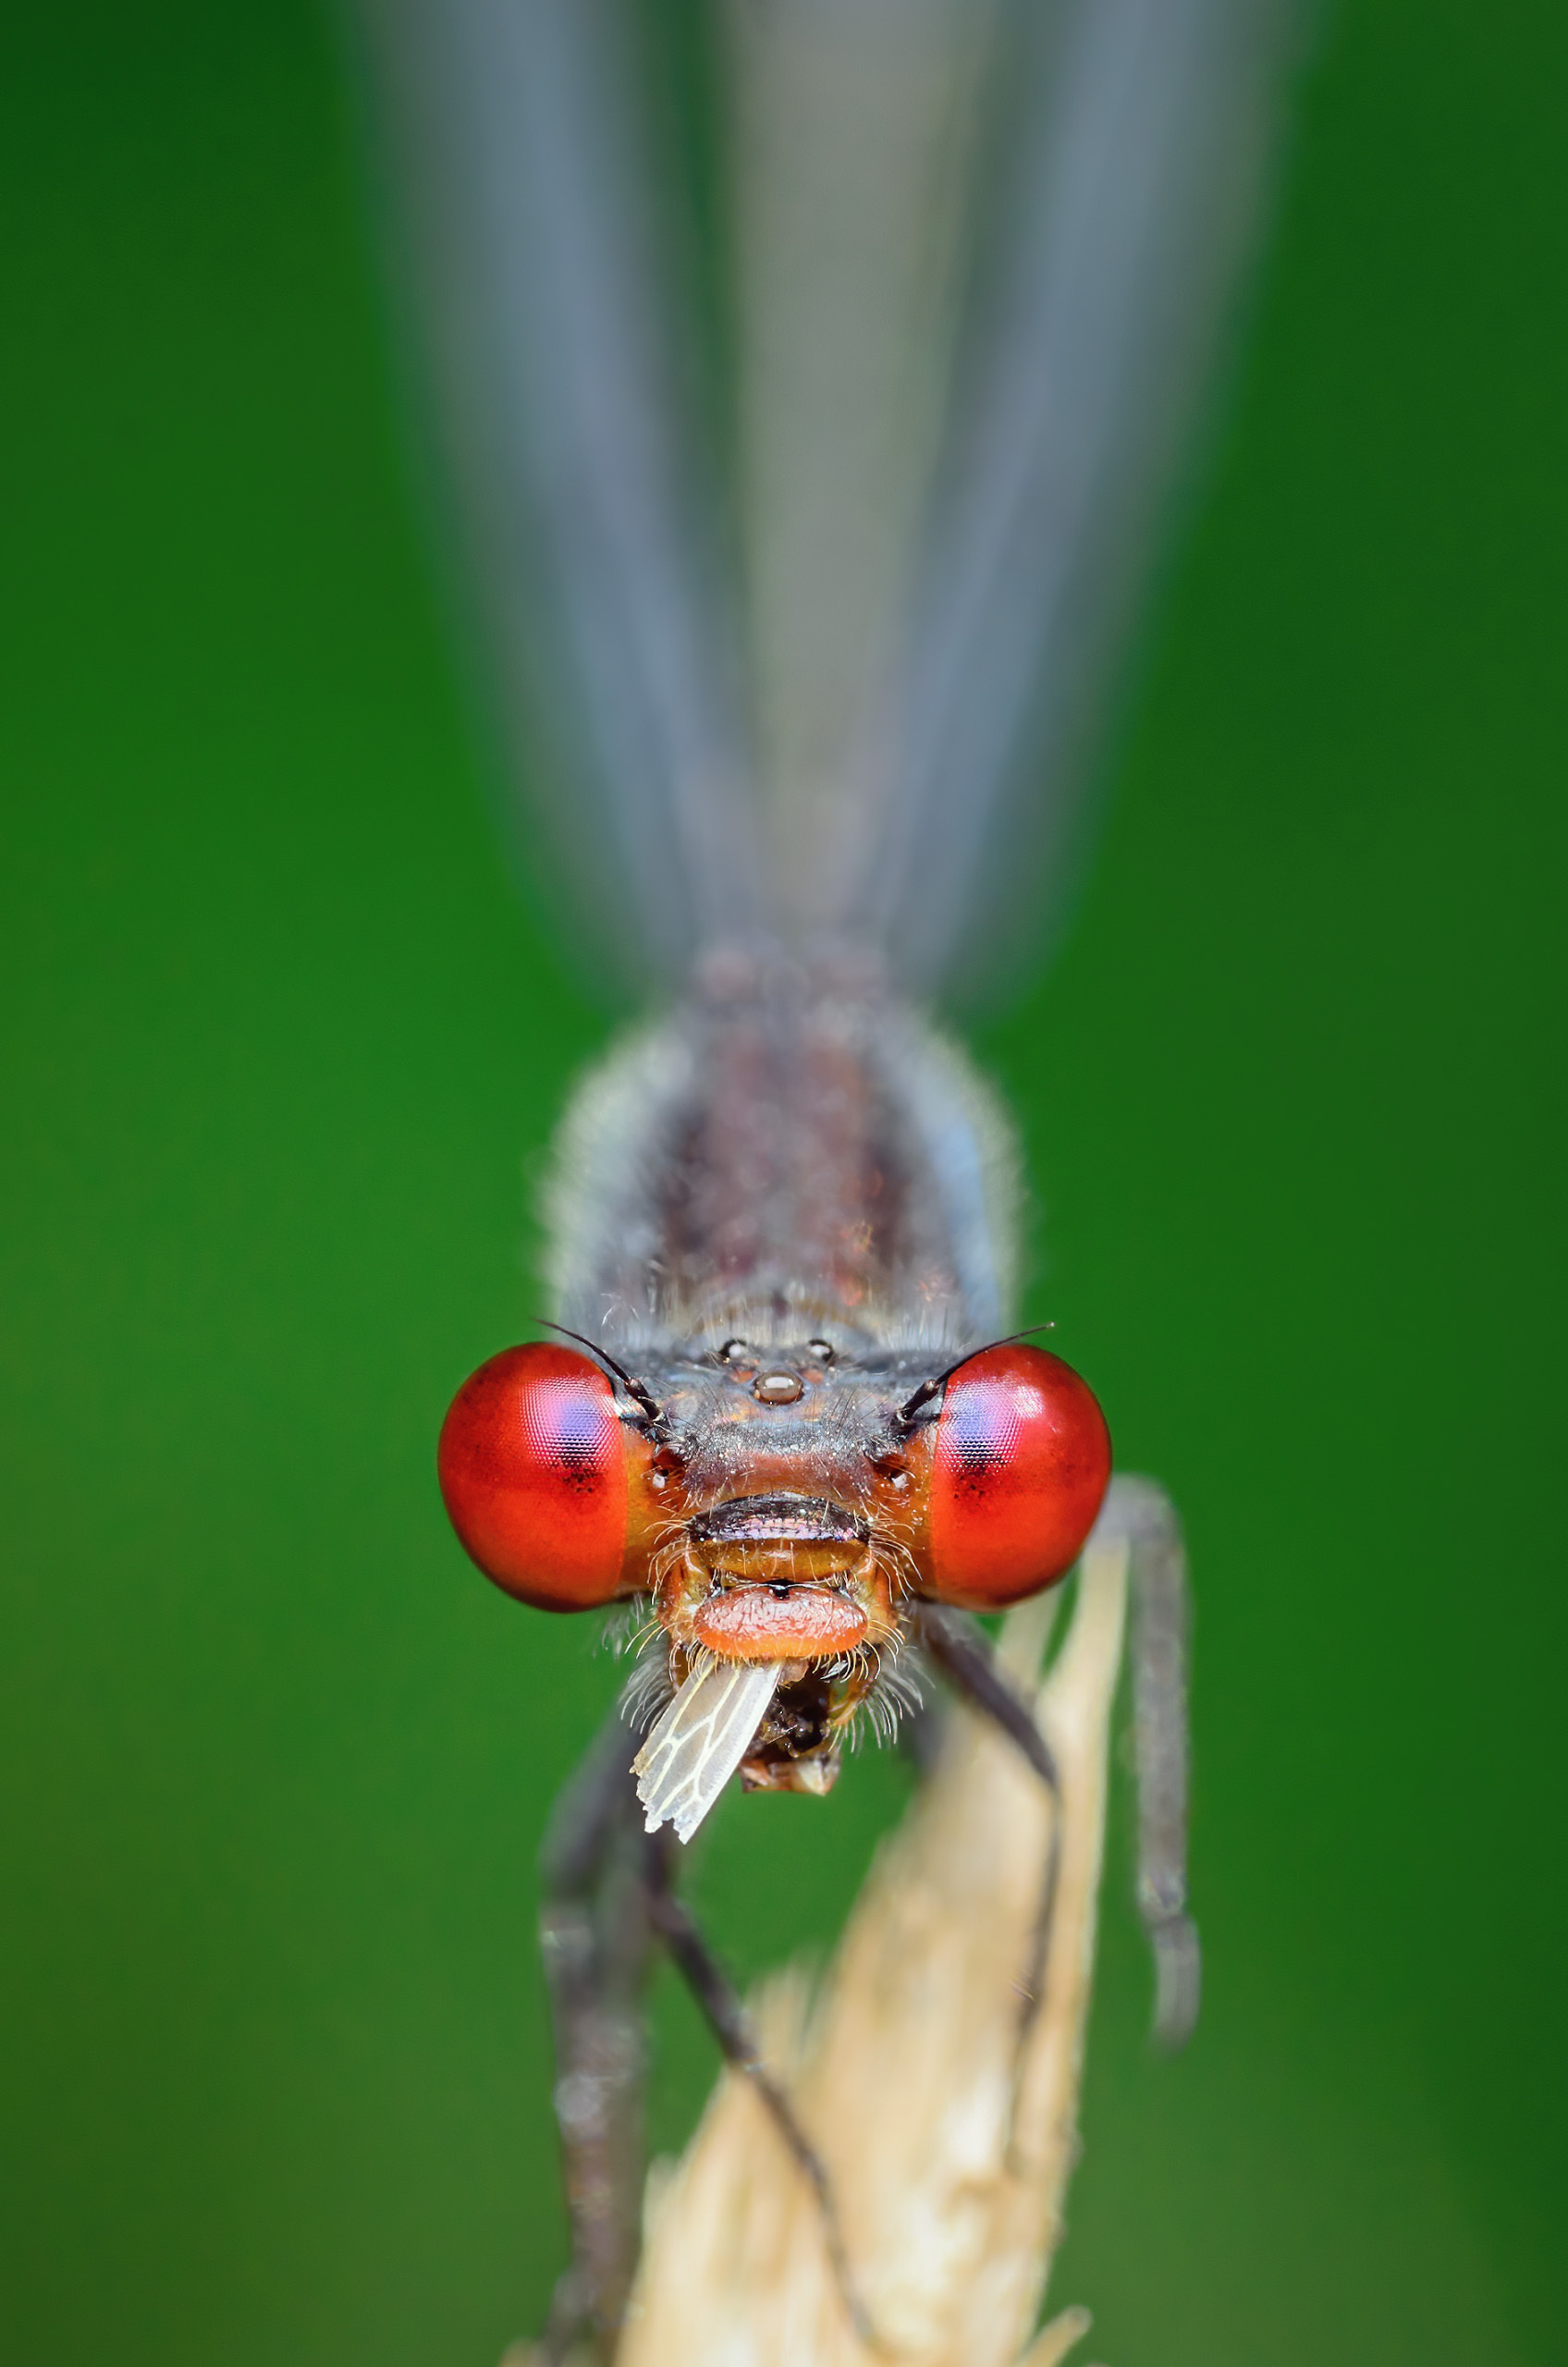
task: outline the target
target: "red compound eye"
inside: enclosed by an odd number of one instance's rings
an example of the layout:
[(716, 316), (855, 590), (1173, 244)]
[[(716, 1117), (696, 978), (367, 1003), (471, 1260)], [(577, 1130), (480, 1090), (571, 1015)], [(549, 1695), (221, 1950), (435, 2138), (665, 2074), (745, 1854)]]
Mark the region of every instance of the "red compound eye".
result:
[(461, 1386), (446, 1417), (438, 1445), (437, 1474), (449, 1517), (464, 1548), (484, 1573), (509, 1593), (537, 1607), (565, 1612), (605, 1604), (620, 1593), (629, 1520), (630, 1476), (627, 1433), (618, 1417), (612, 1384), (596, 1364), (571, 1351), (544, 1343), (511, 1348), (489, 1359)]
[(1104, 1418), (1090, 1389), (1065, 1363), (1039, 1348), (1017, 1343), (986, 1350), (962, 1366), (947, 1382), (936, 1436), (930, 1488), (930, 1558), (932, 1590), (942, 1600), (976, 1611), (998, 1608), (1033, 1594), (1062, 1576), (1076, 1558), (1097, 1515), (1110, 1475), (1110, 1444)]

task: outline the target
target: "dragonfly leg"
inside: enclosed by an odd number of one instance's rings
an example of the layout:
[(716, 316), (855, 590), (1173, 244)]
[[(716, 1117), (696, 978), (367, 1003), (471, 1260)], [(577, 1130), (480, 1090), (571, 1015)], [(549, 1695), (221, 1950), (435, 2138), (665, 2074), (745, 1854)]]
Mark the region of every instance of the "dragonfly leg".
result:
[(642, 1999), (653, 1946), (666, 1947), (713, 2031), (724, 2057), (751, 2081), (816, 2198), (834, 2272), (856, 2332), (870, 2344), (875, 2336), (852, 2282), (828, 2175), (780, 2085), (766, 2067), (743, 2003), (673, 1885), (676, 1844), (669, 1829), (646, 1834), (628, 1761), (628, 1731), (618, 1715), (606, 1724), (557, 1801), (542, 1856), (541, 1941), (552, 2011), (557, 2074), (554, 2091), (571, 2229), (572, 2260), (557, 2285), (539, 2352), (540, 2367), (557, 2367), (584, 2337), (607, 2363), (623, 2317), (638, 2256), (644, 2152), (643, 2111), (646, 2055)]
[(542, 1853), (541, 1945), (552, 2015), (557, 2072), (553, 2099), (559, 2130), (571, 2241), (571, 2262), (556, 2287), (539, 2354), (542, 2367), (558, 2367), (575, 2343), (585, 2338), (597, 2360), (609, 2361), (638, 2258), (643, 2168), (643, 2094), (645, 2054), (642, 1997), (654, 1935), (649, 1915), (642, 1818), (631, 1775), (628, 1729), (613, 1714), (557, 1800)]
[(941, 1673), (973, 1708), (999, 1726), (1019, 1748), (1054, 1798), (1060, 1789), (1056, 1761), (1027, 1702), (996, 1668), (988, 1639), (969, 1617), (933, 1603), (924, 1602), (915, 1605), (914, 1616), (916, 1637)]
[(726, 2061), (746, 2077), (771, 2116), (786, 2146), (815, 2195), (832, 2269), (848, 2313), (858, 2336), (869, 2348), (877, 2348), (876, 2334), (854, 2285), (831, 2185), (826, 2166), (798, 2119), (787, 2093), (766, 2065), (753, 2024), (738, 1991), (707, 1944), (689, 1908), (674, 1891), (668, 1833), (648, 1837), (650, 1918), (710, 2028)]
[[(969, 1706), (998, 1726), (1026, 1759), (1060, 1811), (1060, 1789), (1056, 1761), (1029, 1706), (997, 1668), (985, 1633), (962, 1614), (931, 1603), (922, 1603), (915, 1612), (916, 1637), (928, 1656)], [(1017, 2047), (1021, 2054), (1040, 2006), (1060, 1861), (1060, 1813), (1054, 1815), (1036, 1917), (1021, 1988), (1021, 2006)]]
[(1138, 1794), (1137, 1904), (1156, 1962), (1156, 1994), (1152, 2030), (1158, 2043), (1170, 2050), (1182, 2046), (1194, 2029), (1200, 2001), (1201, 1962), (1197, 1929), (1188, 1914), (1186, 1872), (1188, 1810), (1188, 1648), (1190, 1608), (1186, 1559), (1179, 1520), (1170, 1498), (1155, 1481), (1131, 1477), (1115, 1480), (1096, 1534), (1123, 1535), (1128, 1542), (1132, 1608), (1131, 1650), (1133, 1706), (1133, 1746)]
[[(1116, 1478), (1090, 1543), (1126, 1544), (1131, 1588), (1134, 1758), (1138, 1797), (1137, 1903), (1157, 1968), (1154, 2039), (1170, 2051), (1184, 2044), (1195, 2023), (1202, 1981), (1197, 1928), (1186, 1911), (1188, 1771), (1187, 1674), (1190, 1612), (1186, 1561), (1178, 1517), (1166, 1491), (1147, 1478)], [(988, 1644), (972, 1621), (937, 1605), (922, 1604), (916, 1614), (916, 1635), (930, 1657), (972, 1707), (993, 1721), (1015, 1742), (1054, 1797), (1060, 1797), (1056, 1767), (1029, 1708), (994, 1667)], [(1054, 1824), (1035, 1934), (1024, 1977), (1022, 2032), (1025, 2037), (1037, 2011), (1056, 1887), (1057, 1845)]]

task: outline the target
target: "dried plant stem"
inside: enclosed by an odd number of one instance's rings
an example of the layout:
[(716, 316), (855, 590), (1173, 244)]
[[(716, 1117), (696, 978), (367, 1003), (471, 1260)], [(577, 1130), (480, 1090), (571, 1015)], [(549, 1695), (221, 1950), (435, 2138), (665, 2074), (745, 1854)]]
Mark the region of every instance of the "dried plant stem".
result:
[[(650, 2179), (644, 2258), (616, 2367), (863, 2367), (877, 2357), (922, 2367), (1051, 2367), (1088, 2324), (1083, 2311), (1066, 2311), (1031, 2343), (1077, 2148), (1077, 2101), (1105, 1819), (1108, 1724), (1121, 1652), (1129, 1551), (1125, 1538), (1106, 1534), (1085, 1554), (1072, 1627), (1037, 1699), (1037, 1714), (1061, 1773), (1058, 1876), (1041, 2004), (1020, 2054), (1021, 1981), (1030, 1957), (1055, 1813), (1048, 1797), (1005, 1737), (957, 1711), (937, 1771), (877, 1858), (818, 1998), (794, 1972), (774, 1981), (757, 2003), (767, 2052), (830, 2172), (858, 2296), (877, 2334), (875, 2351), (855, 2334), (835, 2276), (817, 2204), (755, 2095), (739, 2077), (723, 2079), (684, 2157)], [(1035, 1603), (1011, 1615), (1001, 1648), (1004, 1666), (1021, 1687), (1035, 1684), (1051, 1611)]]

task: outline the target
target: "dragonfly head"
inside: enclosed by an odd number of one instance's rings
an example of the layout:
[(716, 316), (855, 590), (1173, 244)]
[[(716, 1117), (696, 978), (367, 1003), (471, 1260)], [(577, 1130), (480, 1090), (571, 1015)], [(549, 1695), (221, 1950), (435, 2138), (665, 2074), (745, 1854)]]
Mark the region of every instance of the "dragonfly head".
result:
[(1054, 1583), (1072, 1565), (1097, 1513), (1111, 1468), (1109, 1434), (1093, 1392), (1063, 1361), (1016, 1339), (978, 1351), (911, 1387), (907, 1369), (836, 1368), (827, 1356), (671, 1386), (665, 1394), (568, 1346), (534, 1343), (493, 1356), (459, 1390), (443, 1429), (437, 1464), (447, 1507), (466, 1551), (500, 1587), (540, 1608), (579, 1611), (646, 1591), (673, 1645), (740, 1661), (826, 1662), (886, 1643), (898, 1626), (900, 1600), (913, 1594), (972, 1610), (997, 1610)]

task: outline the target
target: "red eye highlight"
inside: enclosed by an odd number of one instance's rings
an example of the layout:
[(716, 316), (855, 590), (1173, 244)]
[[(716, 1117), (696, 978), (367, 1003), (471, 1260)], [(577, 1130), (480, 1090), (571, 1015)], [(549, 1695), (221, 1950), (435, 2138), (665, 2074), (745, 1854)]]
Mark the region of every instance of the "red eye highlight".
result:
[(461, 1386), (446, 1417), (438, 1444), (437, 1471), (446, 1507), (460, 1542), (483, 1572), (509, 1593), (540, 1608), (565, 1612), (605, 1604), (620, 1593), (629, 1520), (630, 1478), (627, 1434), (617, 1415), (612, 1384), (589, 1358), (555, 1345), (533, 1344), (512, 1348), (489, 1359)]
[(1015, 1343), (986, 1350), (969, 1360), (948, 1380), (937, 1429), (930, 1488), (930, 1557), (932, 1590), (941, 1600), (974, 1610), (995, 1609), (1029, 1596), (1066, 1575), (1088, 1536), (1109, 1480), (1111, 1442), (1098, 1404), (1085, 1383), (1063, 1362), (1039, 1348)]

